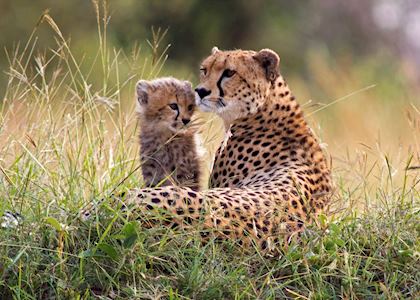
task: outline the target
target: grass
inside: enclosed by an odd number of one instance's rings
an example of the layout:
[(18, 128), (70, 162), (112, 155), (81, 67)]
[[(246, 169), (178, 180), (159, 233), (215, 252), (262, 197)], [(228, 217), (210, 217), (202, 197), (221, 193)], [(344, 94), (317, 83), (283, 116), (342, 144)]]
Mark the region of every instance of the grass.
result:
[[(92, 58), (77, 57), (52, 18), (44, 13), (40, 23), (48, 23), (58, 44), (47, 52), (39, 52), (35, 29), (27, 43), (8, 54), (10, 64), (8, 85), (0, 110), (0, 212), (9, 210), (21, 213), (25, 219), (16, 229), (0, 229), (0, 299), (240, 299), (414, 299), (420, 297), (420, 248), (418, 143), (400, 155), (385, 155), (380, 145), (366, 146), (363, 151), (334, 152), (335, 197), (330, 214), (320, 217), (318, 224), (307, 229), (299, 243), (294, 243), (275, 256), (265, 256), (254, 249), (246, 251), (230, 241), (201, 243), (199, 228), (193, 230), (171, 229), (163, 226), (145, 229), (121, 215), (110, 203), (101, 207), (102, 215), (92, 222), (83, 222), (77, 216), (79, 209), (93, 201), (141, 185), (139, 181), (136, 128), (132, 97), (134, 84), (137, 79), (158, 76), (165, 60), (166, 48), (161, 47), (161, 33), (156, 32), (149, 48), (136, 47), (129, 55), (108, 46), (106, 38), (107, 13), (97, 6), (98, 26), (98, 54)], [(220, 138), (208, 128), (218, 128), (216, 122), (209, 122), (204, 130), (210, 149)], [(420, 113), (414, 104), (409, 118), (414, 127), (419, 125)]]

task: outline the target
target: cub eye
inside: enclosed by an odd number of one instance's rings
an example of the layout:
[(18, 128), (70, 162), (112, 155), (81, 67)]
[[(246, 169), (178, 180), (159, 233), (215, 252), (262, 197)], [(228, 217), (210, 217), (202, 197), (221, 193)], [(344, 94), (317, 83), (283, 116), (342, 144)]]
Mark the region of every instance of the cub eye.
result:
[(203, 67), (202, 68), (201, 66), (200, 71), (203, 75), (206, 75), (207, 73), (207, 69)]
[(188, 107), (188, 111), (192, 111), (194, 107), (191, 103)]
[(173, 110), (178, 110), (178, 105), (176, 103), (172, 103), (168, 105), (170, 106), (169, 107)]
[(223, 77), (227, 77), (227, 78), (231, 77), (236, 74), (236, 71), (228, 69), (226, 69), (225, 71), (224, 69), (223, 76)]

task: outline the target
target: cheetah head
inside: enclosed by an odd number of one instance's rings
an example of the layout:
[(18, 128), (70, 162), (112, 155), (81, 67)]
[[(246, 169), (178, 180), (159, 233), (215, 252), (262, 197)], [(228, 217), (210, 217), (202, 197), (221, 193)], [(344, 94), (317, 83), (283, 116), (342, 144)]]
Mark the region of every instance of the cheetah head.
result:
[(178, 80), (171, 77), (166, 77), (150, 81), (144, 80), (140, 80), (136, 86), (137, 110), (144, 125), (148, 125), (152, 126), (156, 129), (168, 129), (174, 132), (185, 132), (187, 124), (191, 121), (195, 108), (195, 102), (194, 93), (190, 82)]
[(212, 50), (212, 54), (203, 61), (200, 68), (200, 83), (195, 90), (196, 92), (196, 103), (202, 111), (209, 112), (214, 112), (224, 119), (225, 123), (250, 115), (255, 114), (264, 103), (271, 85), (276, 80), (279, 75), (279, 56), (273, 51), (268, 49), (264, 49), (258, 52), (252, 51), (237, 50), (229, 51), (220, 51), (216, 46)]

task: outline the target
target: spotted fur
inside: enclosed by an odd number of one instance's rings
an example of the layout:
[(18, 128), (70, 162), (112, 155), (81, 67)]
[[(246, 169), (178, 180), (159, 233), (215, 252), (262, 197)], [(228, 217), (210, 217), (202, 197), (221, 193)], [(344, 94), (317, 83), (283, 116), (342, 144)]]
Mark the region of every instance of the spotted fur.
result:
[(239, 244), (247, 245), (253, 239), (262, 250), (269, 249), (278, 242), (303, 229), (305, 223), (311, 222), (327, 205), (330, 198), (331, 188), (330, 172), (318, 142), (305, 121), (300, 107), (284, 79), (279, 74), (279, 56), (271, 50), (265, 49), (258, 52), (238, 50), (232, 51), (221, 51), (214, 47), (211, 55), (202, 62), (200, 84), (197, 88), (196, 103), (202, 110), (215, 112), (224, 120), (226, 129), (230, 133), (226, 142), (217, 153), (211, 177), (212, 181), (210, 190), (197, 192), (187, 188), (169, 187), (135, 190), (131, 191), (125, 199), (125, 203), (135, 207), (134, 213), (142, 214), (147, 211), (159, 208), (170, 213), (171, 217), (170, 222), (177, 225), (194, 224), (202, 218), (206, 227), (216, 231), (221, 237), (237, 239)]

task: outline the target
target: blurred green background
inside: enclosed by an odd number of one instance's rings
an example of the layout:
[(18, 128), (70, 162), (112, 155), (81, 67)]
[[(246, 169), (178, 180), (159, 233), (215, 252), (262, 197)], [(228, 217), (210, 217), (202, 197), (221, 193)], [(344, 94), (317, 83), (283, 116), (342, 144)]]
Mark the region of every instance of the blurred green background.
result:
[[(204, 1), (194, 0), (152, 1), (118, 0), (105, 3), (109, 14), (108, 41), (112, 46), (129, 54), (136, 44), (149, 50), (146, 40), (152, 40), (152, 28), (166, 30), (162, 45), (169, 45), (168, 59), (159, 75), (171, 75), (191, 80), (196, 85), (200, 60), (209, 54), (211, 47), (216, 45), (221, 49), (252, 49), (271, 48), (279, 53), (281, 58), (281, 71), (287, 79), (300, 102), (305, 105), (313, 125), (323, 141), (329, 144), (331, 153), (342, 153), (353, 146), (367, 150), (378, 146), (386, 152), (397, 152), (401, 150), (418, 153), (420, 60), (420, 2), (415, 0), (358, 0), (342, 1), (326, 0), (320, 1), (254, 0)], [(98, 50), (97, 22), (92, 2), (85, 0), (60, 1), (46, 0), (31, 1), (19, 0), (1, 0), (0, 5), (0, 45), (10, 54), (19, 43), (25, 43), (43, 12), (47, 9), (71, 45), (75, 53), (86, 60), (93, 59)], [(49, 25), (41, 24), (37, 30), (38, 41), (36, 51), (41, 52), (55, 46), (54, 35)], [(8, 66), (8, 56), (4, 49), (0, 56), (0, 95), (5, 94)]]
[[(165, 41), (170, 45), (170, 63), (184, 70), (195, 70), (200, 60), (208, 54), (211, 47), (215, 45), (222, 49), (259, 49), (265, 47), (277, 50), (283, 58), (282, 66), (290, 72), (298, 72), (303, 75), (308, 65), (308, 54), (314, 51), (321, 51), (331, 57), (339, 58), (344, 55), (352, 59), (358, 59), (375, 56), (384, 63), (393, 65), (395, 55), (404, 60), (420, 63), (420, 54), (416, 53), (420, 48), (420, 21), (414, 19), (420, 15), (420, 5), (418, 1), (366, 0), (337, 1), (331, 0), (318, 1), (256, 0), (216, 0), (210, 1), (188, 0), (156, 1), (133, 0), (109, 1), (107, 5), (112, 19), (108, 37), (116, 47), (128, 50), (136, 43), (144, 43), (145, 39), (151, 38), (151, 27), (169, 29)], [(97, 26), (91, 1), (85, 0), (62, 1), (44, 0), (33, 1), (21, 0), (1, 0), (0, 5), (0, 45), (10, 50), (17, 42), (26, 40), (44, 10), (49, 9), (65, 36), (71, 37), (73, 45), (88, 53), (91, 42), (97, 38)], [(47, 46), (53, 43), (48, 27), (40, 30), (40, 44)], [(4, 69), (6, 61), (2, 54), (1, 63)], [(414, 77), (419, 74), (409, 74)]]

